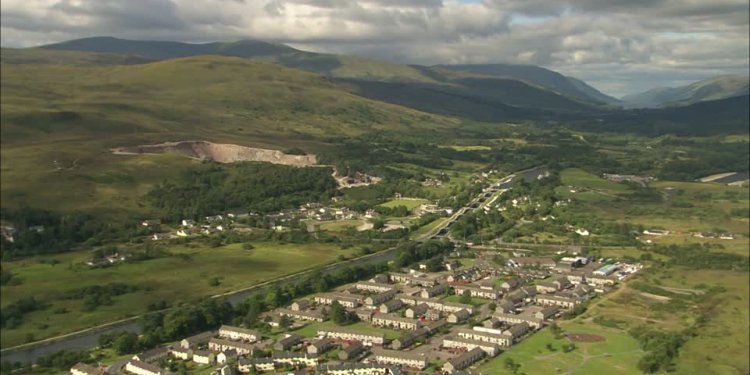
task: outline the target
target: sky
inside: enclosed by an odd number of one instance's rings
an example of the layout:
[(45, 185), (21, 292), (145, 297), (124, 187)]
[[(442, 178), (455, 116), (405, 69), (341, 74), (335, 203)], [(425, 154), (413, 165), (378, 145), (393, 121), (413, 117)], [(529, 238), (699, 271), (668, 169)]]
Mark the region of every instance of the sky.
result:
[(105, 36), (144, 40), (170, 40), (188, 42), (233, 41), (243, 39), (258, 39), (286, 44), (307, 51), (360, 55), (396, 62), (429, 65), (459, 63), (514, 63), (539, 65), (583, 80), (607, 94), (618, 97), (660, 86), (677, 86), (722, 74), (748, 74), (750, 62), (749, 0), (1, 0), (0, 5), (0, 44), (4, 47), (29, 47), (84, 37)]

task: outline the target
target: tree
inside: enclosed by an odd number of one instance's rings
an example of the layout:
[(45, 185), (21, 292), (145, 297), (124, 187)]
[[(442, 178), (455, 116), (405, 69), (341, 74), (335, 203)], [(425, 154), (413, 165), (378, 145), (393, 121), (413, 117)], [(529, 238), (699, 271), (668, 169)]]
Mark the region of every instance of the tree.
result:
[(471, 304), (472, 300), (471, 296), (469, 292), (470, 291), (464, 291), (460, 296), (459, 301), (460, 303), (467, 304)]
[(348, 323), (349, 319), (348, 318), (348, 313), (344, 307), (337, 301), (334, 301), (330, 308), (330, 318), (334, 323), (339, 324), (343, 324)]
[(552, 322), (549, 327), (550, 330), (553, 335), (556, 339), (560, 339), (562, 336), (563, 330), (555, 323), (557, 322)]
[(280, 318), (279, 323), (279, 327), (285, 329), (286, 329), (291, 326), (292, 323), (290, 319), (287, 315), (284, 315)]
[(127, 354), (136, 352), (138, 348), (138, 338), (135, 333), (123, 332), (112, 342), (112, 347), (117, 353), (119, 355)]

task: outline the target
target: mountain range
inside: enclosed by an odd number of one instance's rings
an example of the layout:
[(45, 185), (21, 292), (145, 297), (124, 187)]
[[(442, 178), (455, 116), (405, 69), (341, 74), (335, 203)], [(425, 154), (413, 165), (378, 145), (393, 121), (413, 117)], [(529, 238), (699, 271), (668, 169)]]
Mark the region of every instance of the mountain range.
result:
[[(580, 80), (538, 66), (503, 64), (462, 65), (407, 65), (354, 56), (312, 53), (277, 44), (254, 40), (197, 44), (165, 41), (140, 41), (103, 37), (94, 37), (23, 49), (3, 48), (0, 57), (4, 65), (49, 66), (99, 67), (108, 71), (117, 85), (127, 86), (117, 75), (124, 68), (114, 68), (131, 65), (158, 66), (168, 75), (165, 65), (176, 70), (193, 71), (183, 65), (195, 65), (195, 61), (186, 58), (211, 56), (236, 59), (290, 68), (278, 74), (278, 84), (289, 86), (293, 92), (298, 83), (284, 79), (298, 74), (293, 71), (306, 71), (324, 79), (314, 81), (310, 101), (318, 103), (317, 92), (332, 92), (349, 98), (353, 96), (372, 100), (363, 106), (371, 106), (375, 103), (386, 103), (398, 106), (393, 108), (408, 109), (442, 116), (486, 122), (510, 122), (524, 120), (547, 122), (565, 121), (588, 127), (607, 118), (607, 128), (619, 130), (638, 129), (651, 132), (661, 129), (678, 132), (704, 133), (703, 124), (684, 114), (694, 110), (622, 110), (619, 106), (623, 104), (628, 108), (691, 106), (705, 101), (718, 101), (710, 106), (721, 109), (728, 124), (713, 124), (717, 130), (746, 129), (747, 112), (740, 107), (747, 95), (747, 77), (720, 77), (681, 88), (663, 89), (623, 98), (622, 102), (599, 91)], [(231, 79), (232, 75), (223, 71), (203, 69), (199, 72), (212, 82), (216, 79)], [(277, 98), (279, 108), (302, 105), (299, 98), (292, 104), (288, 95)], [(209, 65), (239, 67), (237, 60), (214, 60)], [(182, 87), (183, 81), (179, 80), (163, 81), (166, 86), (159, 89), (171, 90), (172, 83)], [(243, 64), (243, 72), (253, 71), (264, 65)], [(242, 91), (231, 89), (232, 95), (243, 95)], [(247, 78), (248, 85), (263, 83)], [(157, 62), (173, 63), (164, 65)]]
[[(567, 111), (589, 110), (609, 104), (617, 104), (617, 100), (602, 93), (580, 81), (540, 67), (504, 64), (480, 65), (445, 65), (427, 66), (398, 64), (361, 57), (314, 53), (299, 50), (283, 45), (254, 40), (245, 40), (228, 43), (214, 43), (196, 44), (162, 41), (136, 41), (105, 37), (95, 37), (42, 46), (41, 49), (106, 53), (135, 56), (146, 59), (161, 60), (200, 55), (232, 56), (273, 62), (287, 67), (305, 70), (353, 84), (363, 96), (382, 98), (384, 90), (393, 89), (388, 83), (398, 83), (399, 89), (405, 83), (412, 85), (416, 92), (453, 97), (459, 96), (485, 103), (504, 104), (519, 107), (527, 107)], [(360, 82), (377, 82), (381, 84), (360, 84)]]
[(712, 78), (692, 83), (688, 85), (677, 87), (664, 87), (656, 88), (640, 93), (628, 95), (621, 98), (623, 105), (627, 108), (641, 108), (674, 107), (683, 106), (705, 101), (716, 100), (748, 95), (749, 89), (749, 76), (726, 75)]

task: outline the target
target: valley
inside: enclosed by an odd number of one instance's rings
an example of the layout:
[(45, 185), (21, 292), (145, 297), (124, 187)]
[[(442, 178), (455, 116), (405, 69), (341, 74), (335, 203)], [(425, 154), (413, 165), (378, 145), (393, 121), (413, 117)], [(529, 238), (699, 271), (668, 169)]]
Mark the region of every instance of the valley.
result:
[[(258, 356), (237, 356), (233, 366), (261, 371), (256, 359), (269, 358), (273, 372), (296, 367), (325, 370), (278, 356), (303, 356), (320, 337), (352, 330), (394, 341), (368, 346), (355, 360), (338, 358), (348, 347), (335, 335), (335, 351), (314, 358), (319, 366), (370, 366), (380, 372), (384, 361), (414, 373), (448, 373), (466, 359), (473, 374), (634, 373), (734, 374), (750, 372), (746, 356), (750, 318), (747, 310), (750, 263), (750, 203), (747, 93), (740, 79), (709, 95), (673, 98), (651, 108), (622, 109), (622, 102), (576, 79), (540, 67), (505, 64), (407, 65), (360, 57), (307, 52), (263, 41), (198, 44), (90, 38), (29, 49), (2, 48), (1, 121), (2, 326), (0, 341), (3, 353), (23, 360), (3, 361), (3, 374), (52, 374), (66, 372), (76, 363), (101, 364), (116, 374), (138, 353), (175, 351), (178, 340), (224, 326), (259, 332), (263, 339), (230, 343), (252, 345)], [(513, 338), (498, 344), (497, 356), (449, 346), (453, 335), (483, 327)], [(165, 356), (145, 363), (178, 373), (211, 373), (218, 366)], [(75, 340), (60, 336), (125, 319), (128, 332), (87, 333)], [(541, 313), (541, 323), (518, 334), (514, 318)], [(420, 301), (431, 306), (419, 324), (405, 318)], [(68, 351), (33, 354), (52, 340)], [(190, 350), (227, 354), (203, 343)], [(411, 338), (411, 324), (433, 327)], [(383, 290), (352, 291), (361, 283)], [(553, 314), (542, 313), (550, 303), (561, 309)], [(450, 307), (470, 308), (465, 317)], [(377, 296), (385, 305), (363, 302)], [(518, 300), (513, 293), (534, 293)]]

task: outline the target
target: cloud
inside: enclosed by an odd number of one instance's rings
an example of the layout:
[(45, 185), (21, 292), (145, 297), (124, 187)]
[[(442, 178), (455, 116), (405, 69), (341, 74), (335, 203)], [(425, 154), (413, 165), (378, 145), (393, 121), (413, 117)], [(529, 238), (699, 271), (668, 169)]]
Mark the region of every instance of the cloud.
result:
[(30, 46), (87, 36), (108, 35), (126, 38), (200, 42), (254, 38), (284, 43), (307, 50), (364, 55), (406, 63), (436, 64), (441, 63), (481, 63), (502, 62), (536, 64), (576, 76), (614, 95), (647, 89), (656, 84), (676, 84), (717, 74), (748, 73), (748, 6), (745, 0), (564, 0), (551, 2), (546, 0), (486, 0), (469, 2), (454, 0), (54, 0), (3, 0), (0, 4), (0, 42), (4, 46)]

